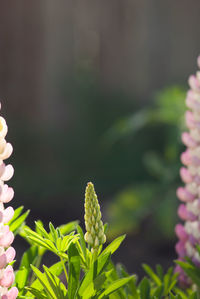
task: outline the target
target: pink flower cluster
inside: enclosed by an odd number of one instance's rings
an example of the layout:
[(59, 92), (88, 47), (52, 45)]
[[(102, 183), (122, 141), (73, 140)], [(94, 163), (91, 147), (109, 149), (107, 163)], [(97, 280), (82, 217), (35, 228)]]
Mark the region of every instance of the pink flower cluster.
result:
[(9, 230), (9, 226), (5, 224), (13, 217), (14, 213), (13, 207), (4, 208), (4, 204), (10, 202), (14, 195), (13, 189), (4, 183), (13, 177), (14, 170), (12, 165), (5, 165), (3, 160), (9, 158), (12, 153), (12, 145), (6, 142), (5, 137), (8, 130), (5, 119), (2, 117), (0, 117), (0, 299), (14, 299), (18, 296), (18, 291), (16, 287), (10, 288), (13, 283), (15, 278), (13, 269), (11, 265), (8, 265), (15, 259), (15, 249), (11, 245), (14, 239), (13, 233)]
[[(196, 75), (191, 75), (188, 82), (189, 82), (190, 89), (187, 94), (186, 100), (186, 104), (189, 109), (186, 113), (185, 117), (186, 119), (186, 124), (190, 132), (184, 132), (182, 135), (182, 141), (187, 148), (185, 152), (182, 153), (181, 160), (184, 165), (180, 170), (180, 175), (182, 180), (186, 186), (177, 188), (177, 196), (182, 203), (180, 205), (178, 209), (178, 215), (184, 222), (184, 224), (177, 224), (175, 228), (176, 235), (180, 239), (176, 245), (176, 251), (178, 254), (180, 260), (184, 260), (184, 256), (188, 256), (197, 266), (200, 266), (200, 256), (196, 249), (196, 245), (200, 243), (200, 71), (197, 71)], [(191, 283), (181, 268), (177, 266), (175, 271), (179, 272), (179, 280), (184, 286)], [(200, 69), (200, 55), (197, 62)]]

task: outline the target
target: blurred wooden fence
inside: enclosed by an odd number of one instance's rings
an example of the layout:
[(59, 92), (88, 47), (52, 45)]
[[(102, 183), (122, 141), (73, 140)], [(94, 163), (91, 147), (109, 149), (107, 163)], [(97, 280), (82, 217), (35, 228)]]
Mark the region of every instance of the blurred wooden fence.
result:
[(200, 1), (179, 0), (175, 1), (143, 0), (65, 0), (57, 1), (53, 0), (33, 1), (21, 0), (17, 1), (8, 0), (1, 1), (0, 18), (0, 95), (7, 100), (9, 112), (13, 116), (24, 117), (24, 110), (29, 118), (50, 120), (56, 117), (55, 112), (58, 108), (61, 95), (55, 82), (64, 74), (71, 74), (78, 63), (89, 65), (95, 69), (98, 74), (103, 85), (118, 87), (135, 96), (140, 100), (148, 100), (153, 91), (169, 84), (184, 82), (191, 71), (195, 70), (195, 59), (200, 50), (200, 28), (199, 24), (200, 8)]

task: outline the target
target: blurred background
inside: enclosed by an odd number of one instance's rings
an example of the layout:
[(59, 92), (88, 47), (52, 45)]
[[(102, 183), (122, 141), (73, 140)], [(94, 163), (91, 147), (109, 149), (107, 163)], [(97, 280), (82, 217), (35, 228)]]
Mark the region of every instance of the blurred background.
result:
[[(41, 1), (8, 1), (1, 1), (0, 20), (0, 94), (2, 105), (2, 114), (6, 118), (9, 128), (8, 140), (14, 145), (14, 154), (10, 160), (15, 168), (15, 175), (11, 182), (16, 194), (14, 203), (15, 207), (22, 205), (31, 210), (28, 224), (33, 225), (33, 219), (40, 219), (46, 223), (52, 220), (56, 225), (77, 219), (83, 219), (84, 190), (87, 182), (91, 180), (95, 185), (104, 215), (104, 220), (109, 222), (108, 239), (112, 238), (126, 232), (127, 238), (115, 259), (124, 263), (130, 272), (140, 272), (140, 262), (146, 262), (150, 264), (161, 263), (168, 267), (176, 256), (174, 250), (175, 239), (174, 226), (177, 221), (176, 211), (178, 203), (175, 194), (176, 187), (180, 184), (179, 173), (180, 162), (179, 157), (183, 147), (180, 141), (180, 135), (184, 127), (183, 117), (185, 109), (184, 103), (188, 75), (196, 71), (196, 58), (200, 51), (200, 28), (199, 24), (200, 2), (196, 1), (121, 0), (97, 1), (66, 0), (62, 1), (45, 0)], [(26, 245), (16, 240), (21, 248)]]

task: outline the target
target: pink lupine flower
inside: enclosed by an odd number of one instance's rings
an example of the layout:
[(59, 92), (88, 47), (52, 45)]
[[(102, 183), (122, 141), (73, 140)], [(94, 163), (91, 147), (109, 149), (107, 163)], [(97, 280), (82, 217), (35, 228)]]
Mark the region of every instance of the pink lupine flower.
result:
[[(186, 151), (181, 154), (181, 161), (185, 166), (180, 169), (180, 175), (182, 180), (186, 186), (177, 188), (177, 197), (183, 202), (178, 209), (178, 215), (184, 222), (184, 224), (176, 224), (175, 231), (179, 240), (176, 245), (176, 251), (180, 260), (184, 260), (185, 256), (187, 256), (200, 268), (200, 256), (196, 249), (196, 245), (200, 243), (200, 72), (198, 71), (196, 75), (190, 76), (188, 81), (190, 88), (186, 97), (186, 106), (190, 109), (185, 113), (186, 124), (189, 130), (182, 134), (182, 141), (186, 147)], [(179, 273), (179, 280), (182, 286), (186, 286), (190, 284), (190, 281), (187, 277), (182, 269), (177, 265), (175, 271)], [(200, 55), (197, 61), (199, 68), (200, 66)]]
[(4, 204), (9, 202), (13, 199), (14, 193), (13, 189), (3, 182), (5, 182), (11, 179), (14, 173), (14, 169), (10, 164), (6, 166), (4, 162), (12, 153), (13, 149), (11, 144), (7, 142), (5, 138), (8, 131), (5, 119), (0, 116), (0, 298), (5, 299), (14, 299), (18, 296), (18, 291), (16, 287), (11, 287), (14, 281), (14, 272), (12, 266), (8, 264), (13, 261), (15, 257), (15, 249), (11, 245), (14, 239), (13, 233), (9, 230), (9, 226), (5, 224), (7, 224), (12, 218), (14, 214), (14, 209), (10, 206), (5, 209)]

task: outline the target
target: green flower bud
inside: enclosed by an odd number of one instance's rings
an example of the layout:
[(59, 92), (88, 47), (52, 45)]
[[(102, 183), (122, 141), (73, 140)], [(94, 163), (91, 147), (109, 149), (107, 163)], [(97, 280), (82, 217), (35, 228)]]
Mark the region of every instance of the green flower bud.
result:
[(86, 229), (85, 240), (91, 246), (93, 250), (91, 251), (98, 249), (98, 247), (106, 242), (106, 237), (104, 233), (103, 221), (102, 223), (101, 218), (100, 206), (98, 202), (97, 196), (95, 192), (93, 184), (89, 182), (86, 188), (85, 197), (85, 206), (84, 204), (85, 210), (85, 217), (84, 215)]

